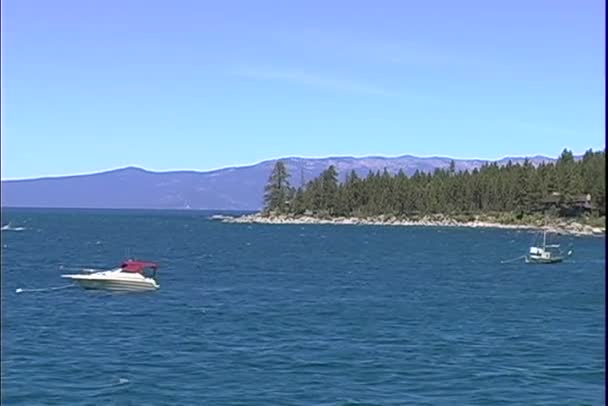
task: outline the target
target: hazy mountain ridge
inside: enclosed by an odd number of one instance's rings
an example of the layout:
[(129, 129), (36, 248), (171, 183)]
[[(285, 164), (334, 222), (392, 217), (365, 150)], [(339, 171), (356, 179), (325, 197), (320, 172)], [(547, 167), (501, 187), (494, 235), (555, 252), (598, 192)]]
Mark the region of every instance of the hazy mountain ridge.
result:
[[(131, 166), (92, 174), (17, 180), (2, 181), (2, 207), (51, 207), (84, 208), (201, 209), (256, 210), (261, 207), (264, 187), (276, 160), (267, 160), (251, 166), (232, 167), (202, 172), (185, 170), (162, 172), (155, 172)], [(314, 178), (331, 165), (335, 165), (342, 181), (347, 172), (353, 170), (363, 177), (370, 171), (387, 170), (393, 174), (402, 169), (410, 176), (417, 170), (431, 172), (438, 168), (448, 168), (452, 159), (443, 157), (419, 157), (406, 155), (398, 157), (384, 157), (374, 156), (358, 158), (352, 157), (303, 158), (293, 157), (283, 158), (291, 174), (291, 184), (297, 186)], [(453, 159), (457, 170), (473, 170), (490, 161), (474, 159)], [(545, 156), (534, 156), (527, 159), (535, 165), (556, 160)], [(524, 162), (524, 157), (507, 157), (495, 162), (504, 166), (509, 160), (514, 164)]]

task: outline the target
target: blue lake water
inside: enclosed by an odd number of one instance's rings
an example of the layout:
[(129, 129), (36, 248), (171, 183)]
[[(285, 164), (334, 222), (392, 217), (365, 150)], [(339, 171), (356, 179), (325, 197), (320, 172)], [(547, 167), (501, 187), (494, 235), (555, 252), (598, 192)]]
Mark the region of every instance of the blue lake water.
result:
[[(2, 231), (2, 404), (233, 405), (594, 405), (604, 404), (605, 258), (604, 238), (562, 237), (562, 245), (574, 244), (574, 255), (568, 262), (554, 265), (503, 264), (499, 261), (523, 254), (534, 236), (529, 232), (496, 230), (403, 227), (264, 225), (224, 224), (207, 220), (206, 212), (23, 210), (4, 210), (3, 221), (26, 228), (21, 231)], [(69, 285), (58, 276), (73, 267), (113, 267), (128, 255), (161, 263), (158, 292), (138, 294), (116, 294), (88, 291)]]

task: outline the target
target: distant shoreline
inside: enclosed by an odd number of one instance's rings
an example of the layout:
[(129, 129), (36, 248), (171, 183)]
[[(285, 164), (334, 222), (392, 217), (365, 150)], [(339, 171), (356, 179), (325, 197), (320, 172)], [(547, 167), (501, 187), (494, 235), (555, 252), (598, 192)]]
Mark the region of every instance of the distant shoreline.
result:
[(487, 221), (477, 220), (464, 222), (445, 217), (441, 218), (428, 216), (418, 220), (399, 219), (392, 216), (377, 216), (364, 218), (348, 217), (321, 218), (313, 216), (297, 215), (264, 215), (260, 213), (239, 216), (213, 215), (210, 219), (226, 223), (249, 224), (290, 224), (301, 225), (306, 224), (353, 225), (396, 226), (450, 227), (487, 228), (526, 230), (537, 230), (545, 228), (549, 231), (564, 235), (587, 236), (605, 236), (605, 227), (594, 227), (574, 222), (559, 221), (549, 224), (545, 227), (534, 224), (506, 224), (495, 221)]

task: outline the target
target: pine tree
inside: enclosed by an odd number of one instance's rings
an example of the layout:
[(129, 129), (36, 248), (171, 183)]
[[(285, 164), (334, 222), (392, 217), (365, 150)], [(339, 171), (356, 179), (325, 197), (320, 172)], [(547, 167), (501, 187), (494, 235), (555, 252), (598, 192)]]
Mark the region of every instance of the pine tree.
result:
[(336, 207), (337, 203), (338, 181), (338, 174), (336, 170), (335, 166), (331, 165), (321, 175), (321, 188), (322, 198), (321, 209), (328, 212), (330, 215), (334, 214)]
[(285, 213), (290, 202), (293, 192), (288, 181), (290, 176), (283, 161), (277, 161), (268, 181), (265, 191), (264, 201), (265, 205), (265, 212)]

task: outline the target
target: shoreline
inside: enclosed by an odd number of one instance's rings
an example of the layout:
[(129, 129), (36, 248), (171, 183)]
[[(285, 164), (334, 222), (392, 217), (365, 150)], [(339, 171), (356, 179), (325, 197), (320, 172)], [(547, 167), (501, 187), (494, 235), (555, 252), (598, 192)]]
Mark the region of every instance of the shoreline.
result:
[(534, 224), (505, 224), (495, 221), (489, 221), (477, 220), (464, 222), (445, 217), (439, 218), (426, 216), (419, 220), (407, 220), (399, 219), (393, 216), (379, 216), (363, 218), (349, 217), (322, 218), (303, 215), (296, 216), (290, 215), (263, 215), (259, 213), (239, 216), (214, 215), (209, 218), (223, 223), (242, 224), (264, 224), (321, 225), (325, 224), (334, 225), (402, 226), (441, 227), (491, 228), (517, 230), (535, 230), (546, 229), (551, 232), (564, 235), (585, 236), (605, 236), (605, 228), (581, 224), (577, 222), (553, 222), (545, 227)]

